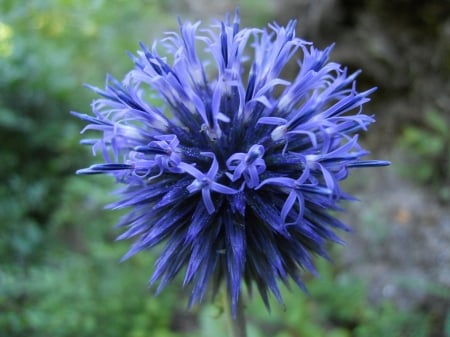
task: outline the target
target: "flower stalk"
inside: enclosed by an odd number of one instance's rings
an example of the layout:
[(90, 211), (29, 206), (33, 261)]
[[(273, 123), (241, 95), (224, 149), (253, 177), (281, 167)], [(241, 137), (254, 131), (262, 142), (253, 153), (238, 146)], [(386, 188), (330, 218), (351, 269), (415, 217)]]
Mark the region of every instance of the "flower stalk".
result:
[(227, 322), (227, 326), (229, 333), (229, 337), (247, 337), (246, 327), (245, 308), (242, 297), (242, 294), (239, 294), (238, 301), (235, 309), (233, 311), (233, 306), (231, 302), (231, 297), (226, 288), (223, 294), (223, 302), (224, 310)]

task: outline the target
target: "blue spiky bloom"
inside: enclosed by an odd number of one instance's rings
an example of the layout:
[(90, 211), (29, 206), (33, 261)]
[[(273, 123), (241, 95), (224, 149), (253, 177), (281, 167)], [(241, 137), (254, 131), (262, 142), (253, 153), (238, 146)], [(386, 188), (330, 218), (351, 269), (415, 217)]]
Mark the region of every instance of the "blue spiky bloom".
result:
[(214, 295), (222, 282), (226, 284), (234, 311), (243, 283), (250, 289), (255, 285), (267, 306), (269, 292), (282, 302), (278, 281), (288, 284), (291, 279), (303, 289), (301, 273), (304, 269), (314, 272), (313, 255), (327, 257), (326, 242), (341, 242), (334, 230), (348, 230), (347, 226), (329, 212), (340, 210), (339, 201), (353, 198), (341, 190), (339, 182), (346, 178), (351, 168), (389, 165), (385, 161), (361, 160), (369, 153), (358, 144), (358, 133), (366, 129), (375, 119), (362, 113), (362, 108), (375, 88), (358, 93), (355, 83), (358, 72), (349, 74), (340, 64), (328, 61), (331, 47), (319, 51), (310, 43), (295, 36), (295, 20), (284, 27), (272, 23), (267, 29), (240, 29), (238, 11), (232, 22), (229, 18), (206, 29), (199, 29), (200, 23), (180, 23), (180, 33), (170, 33), (150, 49), (143, 44), (136, 55), (130, 55), (135, 66), (120, 82), (108, 75), (105, 89), (88, 86), (101, 97), (92, 103), (93, 116), (73, 112), (88, 124), (84, 130), (95, 130), (103, 135), (97, 139), (87, 139), (82, 142), (103, 155), (103, 162), (77, 172), (81, 174), (108, 174), (124, 185), (120, 199), (111, 208), (128, 208), (129, 212), (118, 225), (124, 230), (118, 239), (134, 239), (126, 258), (161, 244), (162, 249), (150, 281), (161, 290), (181, 271), (184, 275), (183, 285), (192, 287), (190, 303), (201, 302), (209, 288)]

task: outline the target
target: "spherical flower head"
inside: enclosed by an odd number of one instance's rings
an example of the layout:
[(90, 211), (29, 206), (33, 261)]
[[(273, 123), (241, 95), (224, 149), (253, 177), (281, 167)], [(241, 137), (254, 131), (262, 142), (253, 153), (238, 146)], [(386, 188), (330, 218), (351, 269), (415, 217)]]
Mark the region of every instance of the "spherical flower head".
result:
[[(88, 123), (84, 130), (100, 131), (101, 137), (82, 141), (103, 155), (103, 162), (77, 172), (81, 174), (109, 173), (125, 186), (119, 199), (111, 208), (128, 208), (129, 212), (118, 225), (124, 230), (118, 239), (134, 239), (126, 258), (161, 244), (162, 249), (150, 281), (161, 290), (179, 273), (184, 274), (184, 285), (192, 288), (190, 303), (201, 302), (209, 288), (214, 296), (221, 283), (226, 284), (234, 311), (243, 283), (250, 291), (255, 285), (267, 306), (269, 292), (282, 302), (278, 281), (288, 284), (291, 279), (303, 289), (301, 273), (304, 269), (314, 272), (313, 255), (327, 257), (326, 242), (341, 242), (334, 230), (348, 230), (347, 226), (329, 213), (340, 209), (339, 202), (353, 198), (341, 190), (339, 183), (346, 178), (351, 168), (388, 165), (386, 161), (361, 160), (369, 153), (358, 144), (358, 133), (366, 129), (375, 119), (362, 113), (362, 107), (374, 89), (358, 92), (355, 83), (358, 72), (350, 74), (340, 64), (328, 61), (332, 46), (320, 51), (310, 43), (295, 36), (295, 20), (283, 27), (273, 23), (265, 29), (240, 29), (238, 11), (234, 16), (205, 29), (199, 29), (199, 23), (180, 22), (180, 33), (170, 33), (150, 49), (143, 44), (137, 54), (131, 56), (135, 66), (120, 82), (108, 75), (105, 89), (89, 87), (101, 97), (92, 103), (93, 115), (72, 113)], [(287, 71), (287, 63), (296, 61), (296, 69)]]

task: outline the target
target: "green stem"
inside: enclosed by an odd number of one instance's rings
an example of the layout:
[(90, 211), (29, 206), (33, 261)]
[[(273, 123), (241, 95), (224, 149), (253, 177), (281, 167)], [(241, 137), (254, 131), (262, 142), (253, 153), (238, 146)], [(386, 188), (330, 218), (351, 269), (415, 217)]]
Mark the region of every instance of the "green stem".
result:
[(224, 301), (224, 308), (228, 326), (229, 333), (229, 337), (247, 337), (246, 330), (246, 322), (244, 312), (244, 307), (241, 294), (240, 294), (236, 310), (236, 315), (234, 318), (232, 314), (230, 295), (226, 288), (223, 293)]

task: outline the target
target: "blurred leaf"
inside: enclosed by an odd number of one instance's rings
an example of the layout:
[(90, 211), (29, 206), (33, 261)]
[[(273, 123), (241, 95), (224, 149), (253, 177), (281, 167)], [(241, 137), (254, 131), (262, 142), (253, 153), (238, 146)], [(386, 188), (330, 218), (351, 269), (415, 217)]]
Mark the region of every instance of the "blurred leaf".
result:
[(429, 110), (424, 116), (426, 124), (431, 127), (431, 129), (437, 132), (440, 136), (444, 136), (444, 138), (449, 131), (448, 126), (448, 124), (443, 114), (442, 114), (435, 110)]
[(444, 328), (444, 332), (446, 337), (450, 337), (450, 312), (448, 312), (446, 318)]
[[(407, 126), (397, 144), (407, 151), (407, 160), (399, 166), (405, 174), (423, 184), (426, 184), (436, 191), (436, 195), (444, 202), (449, 200), (446, 190), (450, 177), (450, 135), (448, 128), (448, 123), (444, 114), (434, 110), (429, 110), (424, 115), (424, 124), (420, 126)], [(413, 165), (414, 169), (410, 169)]]
[(30, 131), (31, 129), (32, 123), (26, 116), (22, 116), (16, 112), (10, 109), (0, 106), (0, 128), (6, 128), (24, 132), (25, 131)]

